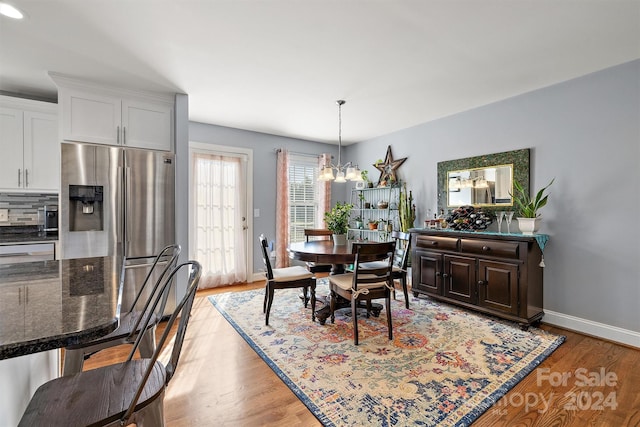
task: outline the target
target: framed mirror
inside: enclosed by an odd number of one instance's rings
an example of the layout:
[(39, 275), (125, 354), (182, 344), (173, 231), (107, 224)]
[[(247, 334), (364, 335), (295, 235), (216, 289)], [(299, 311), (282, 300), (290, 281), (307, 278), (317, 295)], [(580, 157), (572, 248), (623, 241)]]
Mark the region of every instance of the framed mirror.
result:
[(480, 207), (488, 211), (503, 209), (509, 210), (513, 208), (513, 202), (510, 194), (513, 193), (513, 179), (517, 180), (524, 187), (525, 191), (529, 192), (529, 179), (530, 149), (522, 149), (442, 162), (438, 162), (438, 211), (444, 210), (445, 213), (460, 206), (469, 205)]

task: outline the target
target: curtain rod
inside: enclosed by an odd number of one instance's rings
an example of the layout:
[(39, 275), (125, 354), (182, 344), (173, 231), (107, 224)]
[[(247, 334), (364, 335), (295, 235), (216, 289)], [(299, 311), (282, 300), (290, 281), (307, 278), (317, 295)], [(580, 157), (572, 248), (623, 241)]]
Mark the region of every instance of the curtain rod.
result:
[[(290, 154), (306, 157), (320, 158), (321, 154), (312, 154), (304, 153), (289, 151)], [(276, 153), (280, 152), (284, 149), (282, 148), (277, 148), (273, 150)]]

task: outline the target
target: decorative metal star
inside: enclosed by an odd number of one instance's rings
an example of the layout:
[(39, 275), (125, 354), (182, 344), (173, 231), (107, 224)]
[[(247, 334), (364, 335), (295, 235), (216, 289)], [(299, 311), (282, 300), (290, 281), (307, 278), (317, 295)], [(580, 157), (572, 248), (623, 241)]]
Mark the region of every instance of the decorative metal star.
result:
[(380, 171), (380, 176), (378, 181), (378, 185), (381, 185), (383, 182), (388, 183), (389, 181), (393, 182), (397, 182), (396, 171), (399, 167), (401, 165), (405, 162), (407, 158), (402, 158), (394, 161), (391, 151), (391, 147), (388, 146), (385, 159), (383, 163), (373, 164), (373, 166)]

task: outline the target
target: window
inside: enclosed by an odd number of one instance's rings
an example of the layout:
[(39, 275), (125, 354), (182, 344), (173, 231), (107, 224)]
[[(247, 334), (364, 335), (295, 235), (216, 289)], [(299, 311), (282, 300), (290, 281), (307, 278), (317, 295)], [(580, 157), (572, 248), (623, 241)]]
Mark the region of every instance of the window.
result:
[(298, 242), (304, 240), (304, 228), (319, 228), (317, 221), (317, 213), (319, 206), (317, 181), (318, 165), (318, 159), (315, 157), (298, 155), (290, 153), (288, 174), (289, 184), (289, 238), (290, 242)]

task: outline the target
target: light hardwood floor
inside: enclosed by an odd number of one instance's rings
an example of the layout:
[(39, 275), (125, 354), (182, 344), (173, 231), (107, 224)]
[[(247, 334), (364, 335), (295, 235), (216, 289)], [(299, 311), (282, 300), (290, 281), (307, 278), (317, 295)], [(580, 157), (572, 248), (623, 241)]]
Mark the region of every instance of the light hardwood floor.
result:
[[(177, 372), (169, 385), (165, 400), (165, 418), (168, 426), (317, 426), (321, 425), (305, 406), (246, 343), (210, 303), (206, 296), (220, 292), (239, 291), (263, 287), (262, 283), (257, 283), (199, 291), (194, 305)], [(472, 426), (612, 426), (640, 426), (640, 350), (542, 324), (542, 329), (567, 336), (566, 341), (536, 369), (519, 383), (497, 404), (482, 415)], [(85, 362), (85, 370), (119, 361), (126, 356), (129, 346), (121, 346), (98, 353)], [(604, 370), (610, 385), (580, 385), (587, 378), (592, 378)], [(562, 385), (552, 381), (558, 380), (563, 374), (567, 378)], [(612, 375), (616, 376), (614, 386)]]

